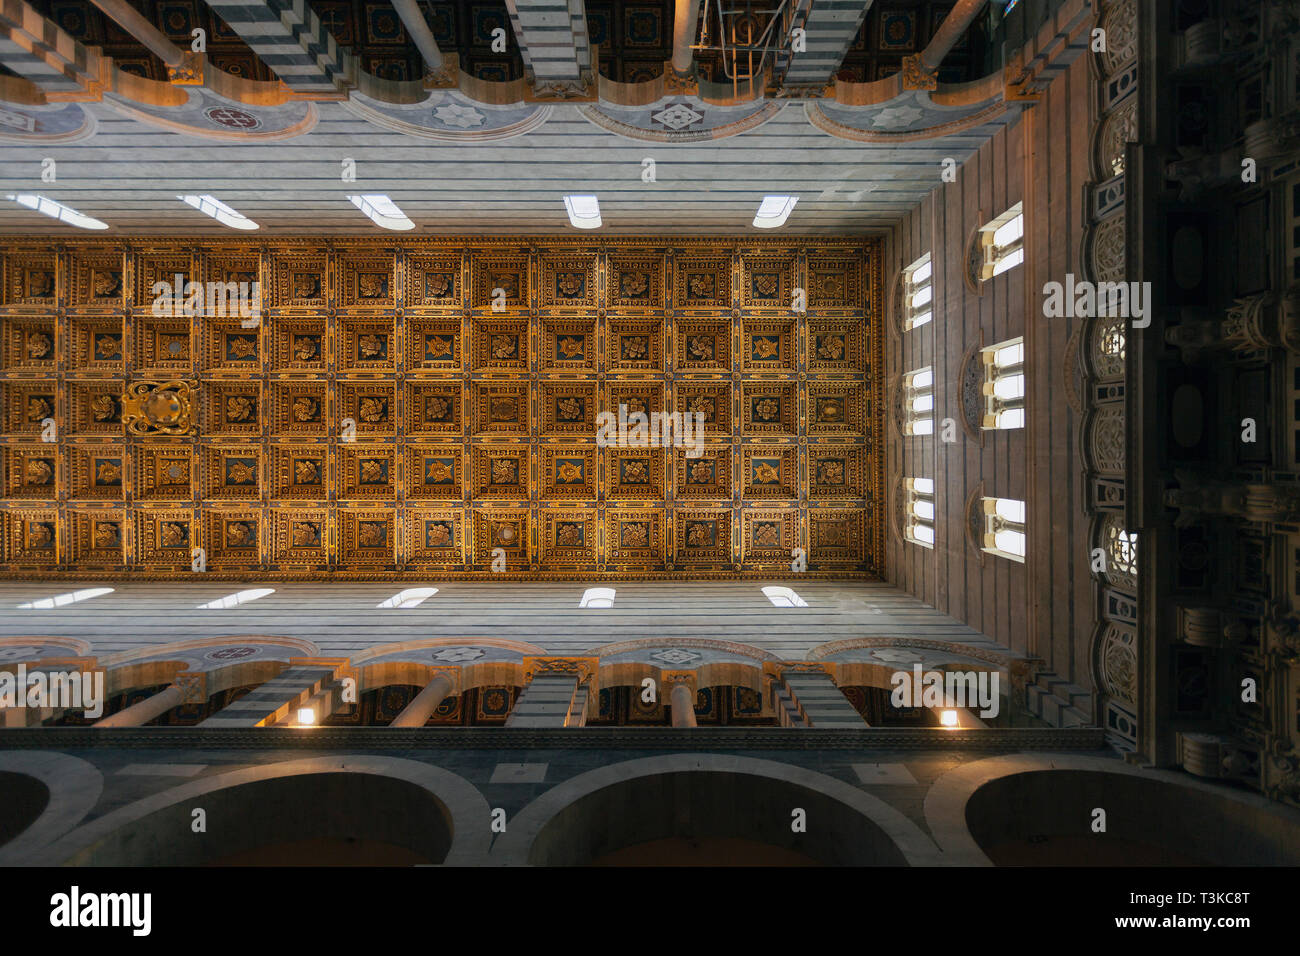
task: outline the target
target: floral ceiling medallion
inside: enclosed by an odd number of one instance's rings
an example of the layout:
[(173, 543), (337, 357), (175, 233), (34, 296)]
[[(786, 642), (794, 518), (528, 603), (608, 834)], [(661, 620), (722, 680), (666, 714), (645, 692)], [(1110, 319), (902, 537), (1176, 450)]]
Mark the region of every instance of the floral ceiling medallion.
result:
[(132, 435), (186, 435), (194, 433), (196, 425), (194, 401), (196, 382), (171, 381), (166, 383), (144, 382), (132, 383), (121, 397), (122, 421)]

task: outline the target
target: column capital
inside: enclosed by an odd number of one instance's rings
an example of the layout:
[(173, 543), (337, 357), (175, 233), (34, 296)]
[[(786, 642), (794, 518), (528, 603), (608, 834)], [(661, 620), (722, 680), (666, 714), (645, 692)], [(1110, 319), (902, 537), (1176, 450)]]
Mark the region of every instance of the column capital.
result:
[(206, 55), (202, 53), (183, 50), (180, 65), (167, 67), (168, 82), (174, 85), (195, 85), (200, 86), (205, 83)]
[(208, 699), (207, 686), (207, 674), (203, 672), (186, 671), (177, 674), (172, 682), (184, 692), (183, 704), (203, 703)]
[(661, 671), (661, 684), (666, 687), (687, 686), (693, 694), (698, 689), (698, 675), (696, 671), (690, 670)]
[(921, 53), (903, 57), (902, 66), (902, 82), (904, 90), (911, 90), (932, 91), (937, 90), (937, 70), (927, 68), (922, 61)]

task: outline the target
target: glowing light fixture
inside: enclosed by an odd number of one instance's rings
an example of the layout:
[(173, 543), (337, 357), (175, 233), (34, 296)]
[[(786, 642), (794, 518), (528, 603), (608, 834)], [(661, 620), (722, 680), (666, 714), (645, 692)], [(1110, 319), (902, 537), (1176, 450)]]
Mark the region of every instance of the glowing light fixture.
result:
[(572, 225), (581, 229), (593, 229), (602, 226), (598, 197), (594, 195), (565, 195), (564, 200), (566, 210)]
[(297, 711), (297, 723), (301, 726), (313, 726), (316, 722), (316, 715), (314, 709), (309, 707), (301, 708)]
[(958, 713), (954, 710), (943, 710), (940, 714), (940, 722), (943, 727), (958, 727)]
[(97, 597), (106, 594), (111, 593), (116, 589), (109, 587), (100, 587), (79, 590), (18, 605), (18, 609), (53, 609)]
[(178, 199), (214, 219), (229, 227), (242, 230), (255, 230), (259, 228), (258, 224), (210, 195), (178, 195)]
[(436, 595), (439, 590), (435, 587), (425, 587), (421, 588), (404, 589), (376, 606), (378, 608), (414, 608), (430, 597)]
[(101, 230), (110, 228), (107, 224), (102, 222), (46, 197), (35, 194), (7, 194), (6, 198), (19, 204), (66, 223), (84, 229)]
[(226, 609), (253, 601), (274, 593), (274, 588), (258, 588), (256, 589), (249, 589), (230, 594), (218, 599), (198, 606), (198, 609)]
[(764, 197), (753, 221), (753, 226), (760, 228), (775, 228), (784, 225), (798, 200), (796, 196), (775, 195)]
[(613, 606), (617, 589), (611, 588), (588, 588), (584, 593), (580, 602), (580, 608), (608, 608)]
[(406, 231), (415, 228), (414, 224), (387, 195), (381, 194), (348, 195), (349, 200), (368, 217), (382, 228), (398, 231)]

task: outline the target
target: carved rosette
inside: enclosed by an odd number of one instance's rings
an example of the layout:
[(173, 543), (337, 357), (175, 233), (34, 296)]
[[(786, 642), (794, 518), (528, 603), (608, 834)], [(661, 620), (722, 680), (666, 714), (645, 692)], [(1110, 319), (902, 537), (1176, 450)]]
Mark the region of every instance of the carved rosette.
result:
[(1135, 0), (1119, 0), (1108, 5), (1101, 19), (1101, 26), (1106, 38), (1106, 50), (1100, 54), (1103, 73), (1107, 76), (1113, 75), (1137, 56), (1138, 42), (1137, 11)]
[(1112, 623), (1105, 626), (1100, 639), (1099, 657), (1101, 682), (1107, 693), (1128, 705), (1135, 705), (1137, 700), (1137, 669), (1136, 634), (1129, 628)]

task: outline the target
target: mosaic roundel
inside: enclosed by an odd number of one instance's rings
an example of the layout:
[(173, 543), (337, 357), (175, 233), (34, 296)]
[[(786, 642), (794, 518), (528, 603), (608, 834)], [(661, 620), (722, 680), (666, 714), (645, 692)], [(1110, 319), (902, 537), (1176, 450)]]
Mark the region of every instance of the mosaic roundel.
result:
[(232, 129), (247, 131), (255, 130), (261, 127), (261, 120), (251, 113), (234, 107), (221, 106), (207, 108), (204, 112), (205, 117), (215, 124)]
[(245, 659), (257, 655), (262, 648), (251, 646), (238, 646), (234, 647), (225, 647), (214, 650), (203, 656), (206, 661), (222, 662)]
[(655, 652), (648, 656), (652, 659), (667, 664), (677, 666), (683, 665), (700, 659), (702, 655), (693, 651), (678, 649)]
[(36, 646), (11, 646), (7, 647), (0, 647), (0, 662), (9, 662), (35, 658), (39, 656), (40, 648)]
[(465, 647), (451, 647), (437, 650), (432, 655), (433, 659), (447, 663), (460, 663), (478, 660), (486, 654), (481, 648)]

